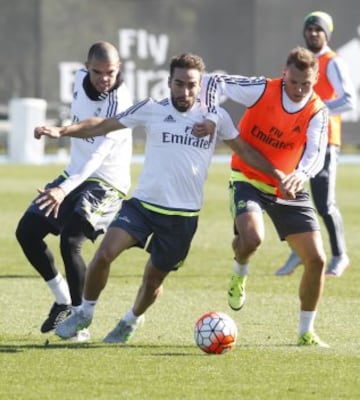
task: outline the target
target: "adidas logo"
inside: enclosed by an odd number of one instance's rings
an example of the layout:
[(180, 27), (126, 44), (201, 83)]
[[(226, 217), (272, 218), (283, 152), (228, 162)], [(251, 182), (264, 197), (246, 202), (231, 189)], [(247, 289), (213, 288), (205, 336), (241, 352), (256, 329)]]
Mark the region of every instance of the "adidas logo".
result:
[(291, 131), (294, 132), (300, 133), (301, 131), (300, 126), (298, 125)]
[(131, 223), (131, 220), (126, 216), (118, 217), (118, 216), (117, 214), (117, 219), (120, 220), (121, 220), (127, 223)]
[(164, 122), (176, 122), (176, 121), (173, 117), (172, 115), (168, 115), (164, 120)]
[(100, 93), (99, 97), (98, 95), (98, 100), (105, 100), (107, 98), (108, 94), (107, 92), (102, 92), (104, 93)]

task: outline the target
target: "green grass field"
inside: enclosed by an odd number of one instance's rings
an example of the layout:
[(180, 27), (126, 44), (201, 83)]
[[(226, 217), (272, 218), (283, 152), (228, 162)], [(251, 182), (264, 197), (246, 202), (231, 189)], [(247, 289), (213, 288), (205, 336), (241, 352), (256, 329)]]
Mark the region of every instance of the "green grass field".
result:
[[(327, 278), (324, 296), (319, 310), (316, 326), (318, 334), (331, 345), (330, 349), (296, 347), (299, 303), (297, 293), (302, 266), (291, 277), (275, 277), (274, 272), (288, 255), (287, 245), (278, 240), (273, 228), (266, 217), (266, 241), (253, 259), (247, 289), (247, 304), (239, 313), (232, 312), (227, 305), (226, 290), (233, 263), (231, 250), (232, 224), (228, 211), (227, 184), (228, 166), (215, 164), (211, 167), (206, 189), (205, 203), (191, 252), (183, 269), (169, 276), (163, 296), (148, 312), (144, 326), (138, 331), (129, 345), (104, 345), (101, 341), (123, 313), (130, 307), (141, 279), (146, 253), (132, 248), (113, 263), (109, 282), (99, 301), (91, 329), (92, 341), (83, 345), (59, 340), (54, 334), (41, 335), (39, 328), (53, 301), (48, 289), (25, 260), (14, 237), (17, 222), (37, 189), (60, 172), (61, 166), (23, 166), (1, 165), (0, 207), (1, 211), (0, 250), (0, 354), (1, 365), (0, 384), (0, 399), (53, 400), (82, 399), (200, 399), (276, 400), (285, 399), (347, 400), (360, 398), (360, 292), (359, 288), (360, 276), (359, 227), (360, 169), (358, 165), (340, 165), (338, 180), (338, 201), (343, 213), (352, 265), (341, 278)], [(194, 345), (193, 326), (199, 315), (212, 310), (226, 311), (237, 322), (239, 333), (237, 345), (233, 351), (219, 356), (205, 355)], [(48, 243), (54, 250), (59, 266), (63, 270), (58, 250), (58, 239), (49, 236)], [(89, 261), (97, 244), (86, 244), (84, 252)], [(140, 166), (134, 166), (134, 182)], [(324, 240), (328, 252), (327, 236), (324, 232)]]

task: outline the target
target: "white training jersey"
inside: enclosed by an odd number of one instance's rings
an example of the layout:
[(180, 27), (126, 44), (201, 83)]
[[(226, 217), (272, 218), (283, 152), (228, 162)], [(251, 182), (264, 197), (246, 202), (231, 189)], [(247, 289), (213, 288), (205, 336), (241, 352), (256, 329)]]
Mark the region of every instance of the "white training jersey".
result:
[[(102, 136), (84, 139), (78, 138), (71, 138), (70, 157), (70, 164), (65, 168), (66, 172), (69, 176), (60, 186), (67, 194), (76, 187), (89, 178), (99, 179), (107, 183), (123, 193), (127, 194), (131, 184), (130, 167), (132, 152), (132, 133), (130, 129), (126, 129), (119, 131), (114, 131)], [(71, 108), (71, 114), (72, 122), (75, 123), (91, 117), (112, 117), (131, 106), (133, 104), (131, 96), (124, 82), (118, 87), (109, 92), (105, 92), (98, 95), (97, 99), (91, 99), (84, 88), (84, 80), (87, 79), (88, 71), (85, 69), (81, 69), (76, 73), (73, 94), (74, 97)]]
[[(336, 93), (336, 97), (333, 99), (322, 99), (322, 100), (328, 108), (331, 115), (337, 115), (356, 109), (357, 103), (356, 91), (350, 76), (350, 74), (347, 66), (342, 58), (337, 55), (328, 62), (326, 73), (327, 78), (334, 89)], [(320, 52), (316, 53), (317, 58), (331, 50), (329, 46), (325, 46)]]
[(216, 138), (223, 140), (230, 140), (237, 137), (237, 132), (228, 113), (224, 109), (219, 109), (219, 120), (216, 131), (216, 135), (211, 142), (209, 136), (200, 139), (192, 135), (193, 123), (204, 122), (205, 114), (202, 110), (198, 100), (191, 109), (185, 112), (179, 112), (172, 104), (170, 97), (158, 102), (150, 98), (132, 107), (128, 111), (115, 116), (120, 123), (130, 128), (138, 126), (144, 126), (146, 134), (145, 159), (142, 172), (138, 180), (138, 184), (133, 193), (133, 197), (145, 202), (167, 209), (173, 210), (196, 211), (200, 210), (203, 200), (203, 187), (207, 177), (208, 168), (215, 148)]

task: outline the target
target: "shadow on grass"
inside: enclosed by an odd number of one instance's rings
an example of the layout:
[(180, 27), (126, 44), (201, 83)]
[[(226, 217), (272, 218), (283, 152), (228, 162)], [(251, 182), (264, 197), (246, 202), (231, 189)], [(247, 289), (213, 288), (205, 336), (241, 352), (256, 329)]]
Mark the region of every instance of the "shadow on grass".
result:
[[(52, 343), (48, 339), (42, 344), (38, 343), (20, 344), (0, 344), (0, 352), (9, 352), (9, 353), (35, 349), (40, 350), (74, 349), (76, 348), (83, 349), (109, 348), (134, 349), (154, 349), (177, 348), (181, 349), (188, 348), (194, 348), (194, 345), (181, 345), (177, 346), (165, 345), (158, 345), (154, 344), (142, 345), (116, 344), (118, 343), (111, 344), (107, 344), (100, 342), (99, 343), (93, 342), (86, 342), (78, 343), (80, 342), (63, 341), (65, 342), (57, 341)], [(179, 354), (178, 352), (173, 354)]]
[[(19, 274), (18, 275), (14, 274), (10, 274), (6, 275), (0, 275), (0, 279), (39, 279), (39, 276), (35, 275), (31, 275)], [(120, 279), (137, 278), (142, 277), (142, 274), (128, 274), (118, 275), (114, 274), (116, 275), (111, 275), (111, 279)]]
[(13, 344), (0, 344), (0, 353), (17, 353), (22, 352), (25, 350), (43, 350), (48, 351), (46, 350), (68, 349), (79, 348), (86, 349), (100, 347), (102, 346), (100, 345), (85, 343), (78, 343), (68, 344), (70, 343), (63, 344), (59, 343), (53, 344), (45, 342), (44, 344), (19, 344), (21, 345)]
[(35, 275), (18, 275), (10, 274), (8, 275), (0, 275), (0, 279), (39, 279), (39, 277)]
[[(136, 274), (128, 273), (112, 273), (110, 279), (123, 280), (123, 279), (136, 278), (140, 278), (144, 275), (141, 271), (140, 273), (134, 273)], [(39, 279), (39, 276), (35, 275), (17, 274), (9, 274), (7, 275), (0, 275), (0, 279)], [(198, 279), (204, 275), (202, 274), (190, 273), (186, 274), (182, 273), (182, 274), (177, 276), (182, 279)], [(220, 274), (213, 274), (211, 278), (215, 279), (218, 277), (223, 278), (223, 275), (219, 273)]]
[[(90, 350), (107, 348), (112, 349), (116, 348), (120, 350), (133, 350), (140, 349), (147, 350), (146, 355), (149, 355), (157, 357), (176, 357), (199, 356), (212, 356), (212, 354), (207, 354), (198, 349), (193, 345), (178, 345), (180, 346), (150, 344), (146, 345), (110, 344), (88, 342), (86, 343), (64, 343), (60, 342), (52, 343), (47, 340), (44, 344), (0, 344), (0, 353), (21, 353), (27, 350), (37, 350), (44, 351), (64, 349), (65, 350), (73, 349)], [(270, 348), (298, 348), (298, 346), (294, 344), (283, 344), (273, 345), (243, 345), (235, 347), (238, 348), (251, 350), (269, 347)], [(151, 351), (163, 350), (168, 349), (168, 351), (152, 352)]]

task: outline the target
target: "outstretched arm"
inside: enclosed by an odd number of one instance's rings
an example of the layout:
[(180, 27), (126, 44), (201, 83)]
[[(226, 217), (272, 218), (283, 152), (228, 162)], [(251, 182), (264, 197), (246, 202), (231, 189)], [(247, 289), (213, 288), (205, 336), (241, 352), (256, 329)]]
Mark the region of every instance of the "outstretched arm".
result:
[(128, 128), (123, 125), (115, 118), (90, 118), (78, 123), (63, 127), (48, 127), (44, 126), (40, 127), (36, 127), (34, 133), (35, 138), (39, 139), (42, 136), (47, 136), (51, 138), (58, 138), (64, 136), (87, 138), (91, 137), (104, 135), (109, 132), (121, 129)]
[(266, 79), (263, 77), (249, 77), (237, 75), (211, 75), (207, 74), (203, 76), (202, 84), (202, 88), (200, 96), (201, 105), (206, 109), (206, 121), (194, 124), (193, 131), (194, 136), (201, 138), (209, 135), (212, 141), (215, 132), (215, 128), (219, 121), (218, 108), (221, 98), (225, 96), (237, 103), (241, 104), (247, 107), (252, 106), (260, 98), (264, 91), (266, 86)]

